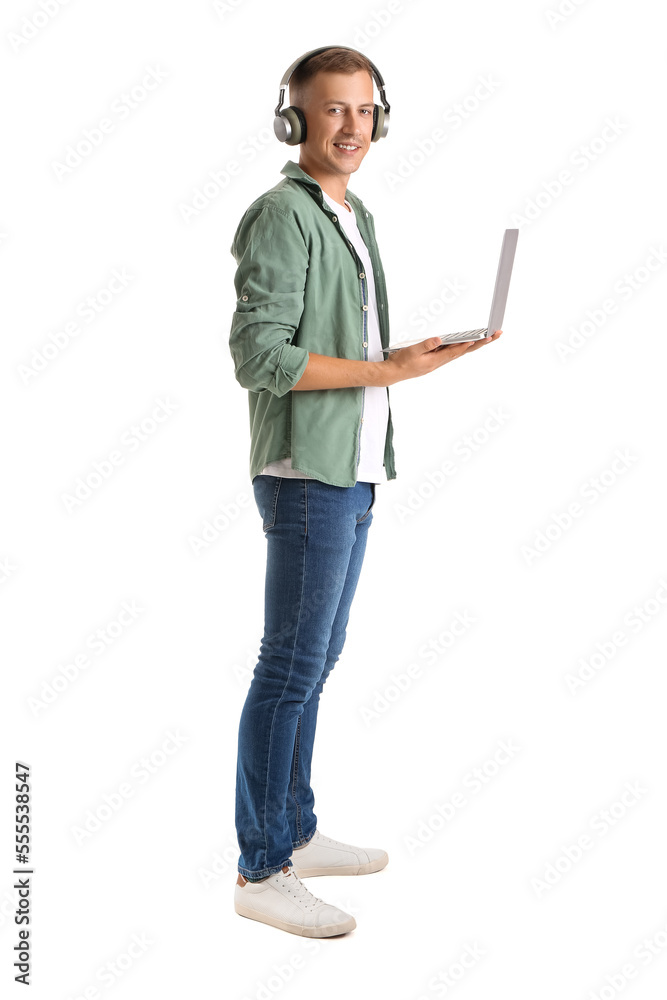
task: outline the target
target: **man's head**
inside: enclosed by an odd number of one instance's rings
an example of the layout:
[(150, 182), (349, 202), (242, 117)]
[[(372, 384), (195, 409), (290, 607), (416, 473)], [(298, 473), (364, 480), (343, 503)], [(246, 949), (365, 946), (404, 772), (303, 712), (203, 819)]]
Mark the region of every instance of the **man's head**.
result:
[[(321, 177), (329, 176), (345, 189), (349, 175), (358, 169), (370, 146), (373, 127), (373, 111), (374, 107), (372, 66), (363, 54), (339, 48), (333, 48), (313, 56), (295, 70), (290, 80), (290, 104), (301, 109), (306, 119), (306, 139), (300, 146), (299, 166), (322, 183)], [(343, 149), (342, 145), (350, 145), (356, 148), (350, 151)]]

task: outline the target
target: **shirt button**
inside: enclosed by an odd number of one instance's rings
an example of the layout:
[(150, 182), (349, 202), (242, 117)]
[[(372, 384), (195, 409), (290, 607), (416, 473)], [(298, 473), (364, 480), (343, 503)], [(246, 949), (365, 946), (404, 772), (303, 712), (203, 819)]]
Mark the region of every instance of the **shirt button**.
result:
[(362, 271), (359, 275), (360, 279), (364, 279), (365, 277), (365, 273), (363, 272)]
[(337, 216), (333, 216), (332, 219), (332, 221), (336, 222), (337, 220)]
[(368, 342), (363, 342), (363, 347), (368, 347)]
[(363, 311), (367, 311), (368, 310), (368, 306), (367, 305), (363, 305), (362, 307)]
[(367, 210), (365, 214), (368, 219), (369, 216), (369, 212), (368, 214)]
[(243, 295), (242, 298), (243, 301), (248, 301), (248, 297), (247, 295)]

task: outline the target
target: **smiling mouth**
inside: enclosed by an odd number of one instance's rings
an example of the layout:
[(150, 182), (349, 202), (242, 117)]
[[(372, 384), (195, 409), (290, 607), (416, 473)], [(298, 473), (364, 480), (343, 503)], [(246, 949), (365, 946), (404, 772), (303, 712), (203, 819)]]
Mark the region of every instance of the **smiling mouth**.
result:
[(335, 147), (341, 149), (345, 152), (351, 153), (355, 152), (360, 148), (357, 144), (343, 143), (334, 143)]

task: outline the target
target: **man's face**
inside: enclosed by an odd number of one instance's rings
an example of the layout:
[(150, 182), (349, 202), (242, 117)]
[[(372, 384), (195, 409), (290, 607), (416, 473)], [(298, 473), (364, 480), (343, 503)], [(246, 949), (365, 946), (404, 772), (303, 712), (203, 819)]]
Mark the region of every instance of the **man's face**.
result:
[[(370, 74), (362, 69), (352, 74), (321, 71), (308, 81), (306, 95), (301, 106), (306, 118), (307, 128), (307, 137), (300, 147), (300, 166), (308, 173), (332, 174), (347, 177), (358, 169), (370, 146), (373, 123), (373, 83)], [(355, 146), (354, 151), (340, 148), (341, 144)]]

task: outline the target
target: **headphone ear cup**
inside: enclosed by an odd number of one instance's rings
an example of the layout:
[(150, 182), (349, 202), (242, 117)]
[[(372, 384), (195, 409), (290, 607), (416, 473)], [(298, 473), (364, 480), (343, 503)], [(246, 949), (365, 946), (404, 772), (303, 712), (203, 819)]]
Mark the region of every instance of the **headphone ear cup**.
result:
[(373, 120), (373, 127), (371, 139), (372, 142), (376, 142), (381, 137), (385, 119), (384, 107), (374, 103)]
[(299, 107), (290, 106), (282, 111), (282, 117), (286, 118), (291, 127), (291, 133), (290, 137), (284, 140), (290, 146), (301, 144), (305, 139), (307, 130), (305, 116)]

